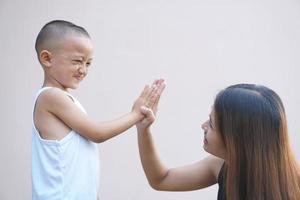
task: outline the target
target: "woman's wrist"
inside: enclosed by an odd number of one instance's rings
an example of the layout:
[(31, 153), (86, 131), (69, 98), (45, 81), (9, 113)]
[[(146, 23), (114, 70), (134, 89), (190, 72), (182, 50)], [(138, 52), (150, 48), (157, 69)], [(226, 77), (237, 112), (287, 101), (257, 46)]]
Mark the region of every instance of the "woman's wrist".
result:
[(136, 124), (136, 126), (138, 133), (143, 133), (150, 132), (151, 123), (150, 125)]

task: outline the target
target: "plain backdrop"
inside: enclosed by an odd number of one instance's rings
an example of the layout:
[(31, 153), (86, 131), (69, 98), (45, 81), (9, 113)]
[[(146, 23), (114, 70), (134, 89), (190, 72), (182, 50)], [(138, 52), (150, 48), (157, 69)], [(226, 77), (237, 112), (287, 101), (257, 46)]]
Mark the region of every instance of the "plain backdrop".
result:
[[(150, 84), (153, 79), (162, 77), (166, 80), (167, 86), (160, 103), (158, 117), (153, 129), (154, 139), (163, 162), (170, 167), (185, 165), (203, 158), (207, 155), (202, 148), (203, 134), (200, 124), (207, 119), (216, 93), (229, 85), (239, 83), (253, 83), (266, 85), (276, 91), (281, 97), (284, 103), (288, 119), (291, 143), (298, 161), (300, 158), (300, 125), (299, 121), (300, 103), (299, 87), (300, 63), (300, 0), (253, 0), (249, 1), (233, 0), (87, 0), (83, 1), (65, 0), (40, 1), (30, 0), (0, 0), (0, 54), (1, 68), (0, 88), (1, 92), (0, 115), (1, 119), (0, 160), (0, 200), (31, 200), (30, 160), (32, 111), (33, 97), (43, 82), (43, 72), (37, 60), (34, 45), (37, 34), (43, 25), (51, 20), (58, 19), (68, 20), (86, 28), (91, 35), (95, 48), (94, 61), (89, 74), (77, 90), (72, 92), (82, 103), (91, 117), (99, 121), (111, 120), (129, 112), (133, 103), (146, 83)], [(100, 184), (100, 200), (196, 200), (200, 199), (211, 200), (216, 199), (218, 187), (214, 186), (201, 190), (190, 192), (158, 192), (149, 187), (141, 166), (138, 153), (136, 131), (134, 127), (124, 134), (99, 145), (101, 167)]]

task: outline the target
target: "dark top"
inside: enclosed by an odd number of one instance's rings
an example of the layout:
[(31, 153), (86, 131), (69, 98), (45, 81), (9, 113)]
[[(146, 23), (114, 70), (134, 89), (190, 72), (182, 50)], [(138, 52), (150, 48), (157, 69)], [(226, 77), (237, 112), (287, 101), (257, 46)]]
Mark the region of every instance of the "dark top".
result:
[(218, 193), (217, 200), (226, 200), (226, 189), (225, 184), (226, 180), (225, 167), (225, 162), (222, 166), (218, 176), (218, 182), (219, 188)]

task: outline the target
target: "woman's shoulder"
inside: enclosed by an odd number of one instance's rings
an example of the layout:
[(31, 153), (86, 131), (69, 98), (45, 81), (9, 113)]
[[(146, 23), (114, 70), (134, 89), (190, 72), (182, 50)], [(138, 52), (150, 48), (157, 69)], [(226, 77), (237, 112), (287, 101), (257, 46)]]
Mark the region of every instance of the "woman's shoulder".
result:
[(217, 180), (218, 180), (219, 174), (221, 170), (224, 163), (224, 159), (217, 157), (213, 155), (210, 155), (205, 158), (206, 162), (209, 166), (216, 179)]

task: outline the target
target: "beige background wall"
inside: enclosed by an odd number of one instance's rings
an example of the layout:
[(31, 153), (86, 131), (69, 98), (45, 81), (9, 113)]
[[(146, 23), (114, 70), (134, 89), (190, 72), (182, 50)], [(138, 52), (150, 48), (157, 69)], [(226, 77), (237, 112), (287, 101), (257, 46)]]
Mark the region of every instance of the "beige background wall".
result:
[[(229, 0), (107, 0), (84, 1), (64, 0), (40, 1), (28, 0), (24, 1), (0, 0), (0, 56), (1, 66), (0, 92), (1, 96), (0, 111), (1, 122), (0, 159), (0, 200), (26, 200), (31, 198), (30, 165), (31, 113), (33, 97), (42, 82), (42, 70), (38, 63), (34, 50), (34, 41), (39, 30), (47, 21), (55, 19), (65, 19), (85, 27), (91, 34), (95, 47), (94, 62), (88, 77), (74, 93), (85, 107), (92, 117), (101, 121), (115, 118), (129, 111), (133, 102), (145, 84), (157, 77), (162, 77), (166, 79), (168, 86), (162, 98), (157, 122), (153, 129), (155, 140), (162, 158), (167, 165), (176, 166), (190, 163), (202, 158), (206, 155), (202, 148), (203, 133), (199, 126), (207, 117), (215, 95), (221, 89), (231, 84), (243, 82), (263, 84), (272, 88), (281, 96), (285, 104), (289, 123), (290, 137), (298, 160), (300, 160), (300, 125), (299, 120), (300, 104), (299, 84), (300, 66), (300, 2), (296, 0), (255, 0), (251, 1)], [(217, 187), (215, 186), (200, 191), (181, 193), (156, 192), (148, 186), (139, 161), (135, 127), (124, 134), (100, 145), (101, 161), (101, 200), (177, 200), (216, 199)]]

